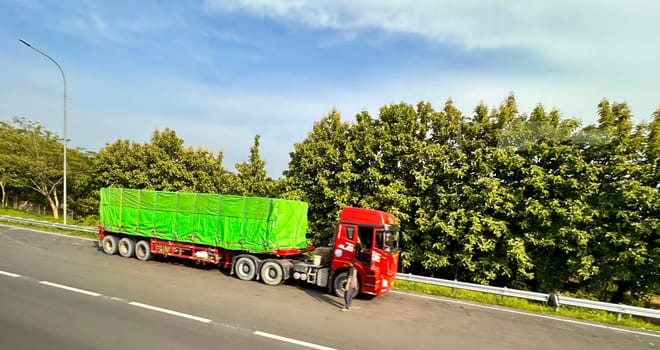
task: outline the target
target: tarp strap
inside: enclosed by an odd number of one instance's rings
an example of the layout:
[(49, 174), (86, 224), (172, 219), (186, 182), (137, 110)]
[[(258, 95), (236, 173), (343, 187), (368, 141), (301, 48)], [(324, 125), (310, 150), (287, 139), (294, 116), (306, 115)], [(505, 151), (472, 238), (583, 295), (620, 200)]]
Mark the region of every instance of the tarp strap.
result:
[[(176, 234), (178, 225), (179, 202), (179, 192), (175, 193), (175, 208), (173, 217), (174, 216), (172, 224), (172, 230), (176, 238)], [(164, 210), (165, 212), (168, 210)]]
[(246, 215), (247, 207), (247, 197), (243, 197), (243, 213), (241, 221), (241, 237), (240, 242), (241, 248), (244, 248), (245, 228)]
[[(157, 228), (156, 224), (157, 220), (157, 215), (156, 213), (157, 209), (158, 197), (157, 193), (154, 193), (154, 204), (152, 210), (153, 208), (153, 226), (154, 224), (153, 231), (154, 235), (156, 235), (157, 237), (158, 231), (157, 233)], [(176, 233), (175, 236), (176, 238)]]
[(123, 215), (122, 217), (123, 211), (123, 195), (124, 191), (122, 188), (120, 191), (120, 201), (119, 224), (119, 230), (121, 233), (121, 229), (123, 226)]
[(271, 223), (271, 214), (273, 210), (273, 199), (269, 199), (268, 213), (266, 217), (266, 230), (263, 245), (264, 250), (269, 250), (270, 229)]
[(220, 231), (222, 214), (222, 202), (223, 204), (222, 196), (218, 194), (219, 199), (218, 216), (218, 223), (216, 229), (215, 241), (217, 246), (219, 245), (218, 240), (218, 236), (220, 235)]
[(192, 221), (193, 219), (192, 226), (192, 233), (191, 240), (194, 241), (195, 235), (195, 228), (196, 220), (195, 220), (199, 215), (198, 211), (197, 210), (197, 206), (198, 194), (195, 194), (194, 197), (194, 205), (193, 214), (191, 217)]
[(137, 233), (140, 233), (140, 215), (141, 203), (141, 199), (142, 191), (138, 191), (137, 205), (136, 212), (137, 217), (136, 218), (137, 225), (136, 229)]

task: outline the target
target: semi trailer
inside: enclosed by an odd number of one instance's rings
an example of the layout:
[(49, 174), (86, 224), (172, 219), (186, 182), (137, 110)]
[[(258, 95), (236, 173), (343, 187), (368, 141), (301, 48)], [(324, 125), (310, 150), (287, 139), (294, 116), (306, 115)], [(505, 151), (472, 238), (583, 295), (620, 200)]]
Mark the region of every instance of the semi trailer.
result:
[(101, 188), (100, 193), (100, 208), (99, 243), (103, 252), (146, 261), (158, 256), (182, 258), (201, 263), (217, 265), (243, 281), (258, 280), (268, 285), (275, 286), (292, 279), (307, 284), (325, 288), (340, 297), (344, 296), (349, 260), (354, 259), (358, 277), (358, 292), (379, 296), (388, 293), (394, 285), (398, 268), (400, 228), (393, 214), (378, 210), (352, 207), (342, 208), (331, 246), (314, 248), (307, 242), (308, 206), (306, 202), (273, 198), (182, 192), (174, 192), (119, 188)]

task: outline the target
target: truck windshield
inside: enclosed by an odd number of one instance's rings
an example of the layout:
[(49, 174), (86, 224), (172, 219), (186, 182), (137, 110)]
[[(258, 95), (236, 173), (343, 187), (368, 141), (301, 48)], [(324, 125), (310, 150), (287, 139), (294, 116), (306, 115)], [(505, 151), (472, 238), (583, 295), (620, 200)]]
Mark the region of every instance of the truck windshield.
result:
[(376, 247), (388, 253), (394, 253), (398, 249), (399, 241), (399, 231), (384, 230), (380, 230), (376, 232), (376, 237), (377, 241), (376, 243)]

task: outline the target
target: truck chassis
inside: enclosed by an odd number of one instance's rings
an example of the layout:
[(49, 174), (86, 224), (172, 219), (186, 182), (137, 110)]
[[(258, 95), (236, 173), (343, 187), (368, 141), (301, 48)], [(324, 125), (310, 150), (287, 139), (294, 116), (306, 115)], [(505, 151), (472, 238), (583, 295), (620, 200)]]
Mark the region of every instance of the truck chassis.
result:
[(231, 274), (242, 280), (260, 280), (267, 285), (276, 286), (291, 278), (321, 287), (327, 287), (329, 292), (333, 292), (338, 296), (343, 297), (346, 271), (337, 271), (336, 277), (323, 258), (333, 248), (323, 247), (315, 249), (315, 259), (308, 259), (303, 254), (314, 249), (312, 246), (305, 249), (294, 249), (278, 250), (268, 254), (253, 254), (246, 252), (228, 250), (217, 247), (172, 241), (107, 232), (99, 227), (99, 240), (102, 250), (107, 254), (113, 255), (117, 254), (123, 257), (134, 257), (141, 261), (148, 261), (159, 255), (166, 257), (174, 257), (202, 263), (208, 263), (226, 269), (230, 269)]

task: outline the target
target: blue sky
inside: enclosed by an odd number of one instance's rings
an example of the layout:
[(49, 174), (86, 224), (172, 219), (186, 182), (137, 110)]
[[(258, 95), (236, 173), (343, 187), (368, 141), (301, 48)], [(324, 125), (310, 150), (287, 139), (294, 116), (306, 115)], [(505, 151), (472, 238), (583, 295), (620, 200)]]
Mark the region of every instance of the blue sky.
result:
[(425, 1), (385, 0), (376, 1), (232, 0), (182, 1), (85, 1), (7, 0), (0, 2), (0, 121), (23, 115), (62, 135), (62, 81), (56, 66), (17, 40), (22, 37), (57, 60), (63, 66), (68, 82), (68, 136), (71, 146), (95, 151), (121, 138), (146, 143), (155, 129), (173, 128), (186, 145), (224, 152), (224, 167), (234, 171), (234, 165), (247, 159), (255, 134), (261, 135), (261, 153), (270, 177), (278, 178), (286, 167), (294, 144), (305, 139), (313, 124), (335, 106), (347, 121), (364, 109), (376, 116), (379, 108), (388, 103), (429, 101), (439, 110), (448, 97), (468, 116), (481, 101), (494, 108), (512, 91), (516, 96), (521, 113), (529, 113), (538, 102), (588, 124), (596, 122), (596, 106), (602, 98), (630, 104), (636, 122), (649, 121), (652, 112), (660, 107), (660, 28), (657, 24), (660, 2), (651, 0), (518, 1), (450, 0)]

